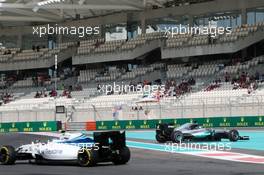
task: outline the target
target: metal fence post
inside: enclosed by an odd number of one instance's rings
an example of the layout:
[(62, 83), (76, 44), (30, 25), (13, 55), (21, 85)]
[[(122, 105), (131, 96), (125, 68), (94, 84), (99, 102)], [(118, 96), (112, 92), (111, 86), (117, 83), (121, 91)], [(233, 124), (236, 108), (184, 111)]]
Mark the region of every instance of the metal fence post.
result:
[(97, 121), (96, 112), (94, 107), (93, 109), (94, 117), (94, 121)]
[(259, 117), (260, 115), (260, 110), (259, 110), (261, 106), (260, 103), (260, 101), (258, 97), (256, 97), (256, 98), (258, 102), (257, 109), (258, 107), (257, 114)]
[(159, 104), (159, 108), (160, 106), (159, 111), (159, 117), (161, 120), (162, 116), (162, 107), (160, 103)]
[(259, 100), (259, 115), (263, 115), (263, 100), (262, 95)]
[(17, 116), (18, 120), (17, 120), (19, 123), (20, 119), (20, 115), (19, 117), (20, 114), (18, 110), (17, 111)]
[(181, 118), (184, 118), (184, 107), (182, 101), (181, 104)]
[(205, 104), (203, 100), (202, 99), (203, 109), (203, 118), (205, 118), (206, 111), (205, 110)]
[(229, 117), (233, 116), (232, 115), (232, 104), (230, 98), (228, 98), (229, 104)]
[(139, 120), (139, 110), (136, 110), (137, 116), (137, 120)]
[(38, 121), (38, 111), (36, 109), (35, 120)]

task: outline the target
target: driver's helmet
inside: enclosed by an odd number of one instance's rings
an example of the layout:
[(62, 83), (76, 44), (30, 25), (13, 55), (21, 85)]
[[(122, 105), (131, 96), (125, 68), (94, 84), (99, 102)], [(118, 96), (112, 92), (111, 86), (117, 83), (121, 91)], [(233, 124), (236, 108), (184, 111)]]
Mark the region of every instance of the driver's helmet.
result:
[(60, 140), (68, 140), (70, 137), (70, 135), (65, 133), (62, 133), (61, 137), (60, 135)]
[(190, 128), (193, 129), (199, 129), (200, 127), (198, 123), (193, 123)]

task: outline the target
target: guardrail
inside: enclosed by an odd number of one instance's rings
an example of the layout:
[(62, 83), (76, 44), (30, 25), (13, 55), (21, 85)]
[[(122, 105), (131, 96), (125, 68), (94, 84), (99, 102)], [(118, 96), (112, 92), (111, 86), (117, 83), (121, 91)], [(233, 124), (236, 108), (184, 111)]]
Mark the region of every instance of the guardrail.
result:
[[(73, 131), (78, 131), (84, 130), (88, 131), (99, 130), (125, 130), (148, 129), (155, 129), (157, 124), (162, 123), (168, 123), (173, 124), (177, 127), (185, 123), (196, 122), (204, 127), (260, 127), (264, 127), (264, 116), (244, 116), (240, 117), (222, 117), (200, 118), (189, 118), (167, 119), (143, 120), (127, 120), (105, 121), (100, 121), (94, 122), (96, 121), (82, 122), (74, 122), (66, 123), (63, 129)], [(62, 129), (62, 125), (60, 121), (44, 121), (42, 122), (24, 122), (4, 123), (0, 123), (0, 133), (7, 132), (46, 132), (57, 131)]]

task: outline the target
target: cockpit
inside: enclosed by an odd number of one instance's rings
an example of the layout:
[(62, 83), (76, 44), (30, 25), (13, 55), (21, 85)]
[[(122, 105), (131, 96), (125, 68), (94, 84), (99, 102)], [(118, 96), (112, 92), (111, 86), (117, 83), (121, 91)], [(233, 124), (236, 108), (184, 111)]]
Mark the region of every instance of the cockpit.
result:
[(177, 130), (191, 130), (200, 129), (203, 127), (196, 123), (187, 123), (183, 125), (178, 128)]

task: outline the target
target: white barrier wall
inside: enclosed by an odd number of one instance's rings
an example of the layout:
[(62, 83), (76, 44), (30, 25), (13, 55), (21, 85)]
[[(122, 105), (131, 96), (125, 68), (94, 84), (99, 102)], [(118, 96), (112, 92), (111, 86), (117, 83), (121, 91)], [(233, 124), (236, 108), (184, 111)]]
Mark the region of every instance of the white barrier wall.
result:
[(180, 106), (148, 106), (143, 106), (143, 110), (134, 110), (130, 107), (124, 107), (120, 110), (117, 111), (112, 108), (100, 108), (92, 109), (94, 108), (84, 109), (76, 109), (71, 116), (67, 116), (67, 113), (55, 115), (55, 111), (51, 109), (36, 111), (8, 111), (0, 112), (0, 122), (13, 122), (36, 121), (51, 121), (56, 120), (64, 122), (84, 122), (98, 120), (96, 121), (105, 120), (127, 120), (148, 119), (171, 118), (193, 118), (204, 117), (243, 116), (260, 116), (264, 115), (264, 102), (259, 104), (242, 104), (244, 105), (237, 104), (236, 106), (224, 105), (211, 105), (205, 106), (201, 105), (180, 107)]
[[(32, 107), (34, 103), (30, 101), (30, 105), (22, 103), (21, 104), (11, 103), (0, 108), (0, 122), (12, 122), (35, 121), (53, 121), (55, 120), (65, 122), (80, 122), (108, 120), (126, 120), (149, 119), (172, 118), (222, 117), (237, 116), (264, 116), (264, 91), (260, 90), (251, 95), (248, 94), (246, 88), (245, 90), (235, 91), (223, 91), (201, 92), (189, 94), (182, 98), (178, 99), (174, 97), (168, 97), (163, 99), (158, 103), (145, 104), (131, 103), (131, 101), (135, 101), (135, 99), (130, 99), (126, 96), (121, 95), (117, 97), (119, 101), (112, 101), (117, 99), (113, 99), (114, 96), (99, 97), (95, 98), (99, 101), (92, 100), (84, 101), (72, 101), (69, 99), (60, 99), (55, 103), (58, 105), (65, 105), (66, 112), (62, 114), (55, 114), (55, 106), (54, 101), (46, 101), (42, 103), (42, 105)], [(130, 100), (130, 105), (127, 101)]]
[(1, 123), (10, 122), (17, 122), (34, 121), (53, 121), (54, 119), (54, 114), (55, 114), (53, 110), (41, 111), (31, 111), (27, 110), (29, 111), (10, 111), (0, 112), (0, 121)]

